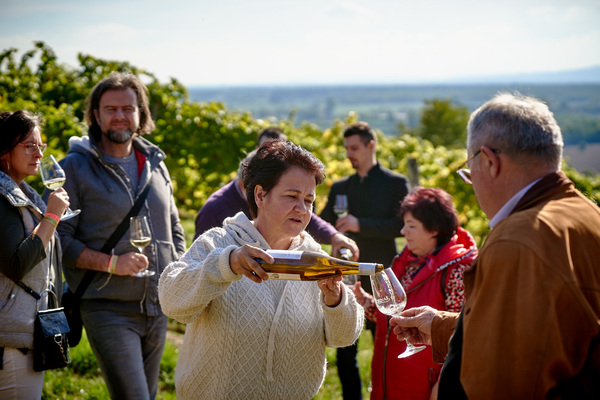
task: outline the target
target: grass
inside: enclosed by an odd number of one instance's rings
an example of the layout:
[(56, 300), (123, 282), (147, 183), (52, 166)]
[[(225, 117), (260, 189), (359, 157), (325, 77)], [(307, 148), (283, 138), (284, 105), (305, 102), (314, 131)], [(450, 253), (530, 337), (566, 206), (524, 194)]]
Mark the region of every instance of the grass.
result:
[[(42, 396), (42, 400), (53, 400), (57, 399), (64, 400), (95, 400), (110, 399), (108, 392), (95, 357), (91, 349), (84, 329), (81, 341), (76, 348), (71, 348), (71, 365), (66, 368), (46, 371)], [(162, 358), (157, 399), (164, 400), (175, 400), (174, 372), (179, 352), (179, 348), (174, 343), (167, 341)]]
[[(46, 371), (42, 399), (47, 400), (63, 399), (84, 400), (102, 400), (110, 398), (99, 368), (84, 331), (83, 336), (79, 345), (71, 350), (71, 365), (66, 368)], [(179, 353), (178, 340), (167, 340), (161, 363), (157, 400), (176, 400), (174, 380), (174, 373)], [(341, 387), (337, 372), (335, 349), (327, 349), (328, 367), (324, 383), (313, 400), (333, 400), (342, 399)], [(365, 329), (360, 336), (358, 344), (358, 361), (363, 387), (363, 398), (368, 399), (369, 395), (368, 389), (371, 378), (372, 339), (371, 332)], [(171, 320), (169, 324), (169, 337), (179, 339), (182, 335), (182, 327)]]
[[(357, 356), (360, 375), (361, 375), (363, 400), (370, 398), (369, 388), (371, 380), (371, 363), (373, 352), (373, 339), (371, 333), (368, 329), (364, 329), (358, 341), (358, 352)], [(327, 349), (327, 358), (328, 366), (325, 380), (316, 396), (312, 400), (342, 400), (342, 392), (337, 370), (336, 349)]]

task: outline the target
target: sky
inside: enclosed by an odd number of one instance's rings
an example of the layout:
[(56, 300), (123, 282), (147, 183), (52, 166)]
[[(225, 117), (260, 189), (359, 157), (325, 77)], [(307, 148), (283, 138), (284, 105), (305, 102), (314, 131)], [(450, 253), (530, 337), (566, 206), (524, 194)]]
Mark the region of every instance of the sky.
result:
[(21, 52), (33, 49), (33, 41), (43, 41), (55, 51), (59, 62), (76, 67), (78, 52), (107, 60), (127, 61), (154, 74), (162, 81), (174, 78), (188, 86), (226, 86), (397, 83), (440, 82), (456, 78), (525, 73), (552, 72), (600, 65), (600, 1), (596, 0), (298, 0), (107, 0), (103, 1), (71, 0), (0, 0), (0, 51), (15, 47)]

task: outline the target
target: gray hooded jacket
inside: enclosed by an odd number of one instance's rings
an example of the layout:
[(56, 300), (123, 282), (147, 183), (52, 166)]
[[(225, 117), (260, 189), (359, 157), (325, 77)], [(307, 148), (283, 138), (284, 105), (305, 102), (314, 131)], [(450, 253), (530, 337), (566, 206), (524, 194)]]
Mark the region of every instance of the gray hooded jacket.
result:
[[(89, 300), (89, 304), (116, 311), (141, 312), (153, 316), (161, 314), (157, 290), (158, 280), (162, 271), (170, 262), (175, 261), (186, 251), (185, 238), (173, 196), (173, 189), (168, 171), (163, 161), (166, 155), (159, 148), (143, 138), (137, 137), (133, 143), (134, 149), (144, 157), (138, 158), (141, 171), (138, 188), (132, 187), (129, 177), (121, 166), (107, 162), (91, 137), (71, 137), (70, 148), (65, 158), (59, 162), (65, 171), (67, 179), (64, 187), (68, 192), (72, 209), (81, 209), (81, 213), (76, 217), (60, 223), (58, 228), (64, 253), (63, 263), (65, 275), (71, 290), (75, 291), (87, 269), (76, 269), (76, 261), (85, 247), (99, 251), (132, 207), (138, 195), (152, 177), (150, 191), (138, 215), (147, 216), (152, 234), (152, 243), (143, 251), (149, 260), (149, 269), (155, 271), (156, 275), (142, 278), (126, 276), (111, 275), (107, 272), (98, 272), (82, 297)], [(130, 243), (128, 230), (112, 250), (118, 255), (137, 250)]]

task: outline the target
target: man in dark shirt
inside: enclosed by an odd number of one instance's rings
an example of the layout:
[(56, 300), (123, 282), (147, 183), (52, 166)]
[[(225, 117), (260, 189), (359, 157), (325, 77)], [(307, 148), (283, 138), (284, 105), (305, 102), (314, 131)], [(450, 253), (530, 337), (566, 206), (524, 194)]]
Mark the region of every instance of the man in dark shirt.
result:
[[(335, 225), (336, 229), (354, 239), (360, 249), (360, 260), (366, 262), (374, 262), (389, 266), (397, 253), (395, 238), (399, 236), (404, 222), (396, 215), (401, 202), (410, 189), (408, 179), (404, 176), (382, 167), (377, 161), (376, 156), (377, 137), (373, 129), (365, 122), (359, 122), (346, 128), (344, 132), (344, 144), (347, 156), (357, 173), (335, 182), (332, 186), (325, 207), (320, 215), (323, 219)], [(356, 364), (356, 345), (337, 350), (338, 371), (345, 399), (361, 399), (360, 378)], [(338, 194), (348, 195), (348, 214), (338, 218), (333, 209)], [(362, 287), (370, 293), (371, 289), (369, 277), (361, 277)], [(374, 331), (374, 326), (367, 324), (370, 329)]]

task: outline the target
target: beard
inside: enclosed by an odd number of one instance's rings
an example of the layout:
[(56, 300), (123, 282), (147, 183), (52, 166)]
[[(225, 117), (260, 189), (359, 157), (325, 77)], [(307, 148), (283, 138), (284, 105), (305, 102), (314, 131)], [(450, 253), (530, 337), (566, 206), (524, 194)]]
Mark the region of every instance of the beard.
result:
[(128, 142), (132, 137), (133, 133), (130, 129), (118, 130), (109, 129), (106, 133), (107, 138), (114, 143), (121, 144)]

